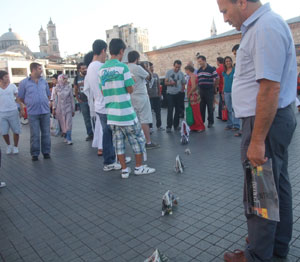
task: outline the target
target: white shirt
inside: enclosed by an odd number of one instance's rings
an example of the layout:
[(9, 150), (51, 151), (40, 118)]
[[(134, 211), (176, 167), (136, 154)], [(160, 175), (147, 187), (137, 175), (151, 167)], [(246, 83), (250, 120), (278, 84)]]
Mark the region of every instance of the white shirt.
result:
[(15, 100), (16, 96), (18, 93), (18, 89), (15, 84), (10, 84), (4, 89), (0, 87), (0, 112), (5, 112), (17, 110), (17, 105)]
[(84, 91), (85, 93), (89, 92), (93, 96), (95, 112), (102, 114), (106, 114), (107, 112), (106, 113), (104, 98), (99, 86), (99, 76), (98, 76), (100, 68), (102, 67), (103, 63), (102, 63), (98, 61), (93, 61), (88, 67), (86, 77), (85, 75), (84, 84)]

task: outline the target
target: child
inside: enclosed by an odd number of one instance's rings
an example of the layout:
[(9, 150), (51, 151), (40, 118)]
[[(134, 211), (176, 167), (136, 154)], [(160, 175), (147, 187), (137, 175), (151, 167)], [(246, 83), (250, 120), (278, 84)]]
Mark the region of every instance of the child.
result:
[(121, 61), (126, 47), (124, 43), (121, 39), (112, 39), (109, 45), (109, 49), (111, 56), (111, 60), (108, 60), (101, 68), (99, 73), (100, 79), (100, 88), (102, 89), (107, 111), (107, 124), (112, 128), (114, 146), (122, 168), (121, 178), (128, 178), (131, 171), (129, 167), (126, 166), (125, 159), (125, 138), (127, 138), (135, 154), (136, 166), (134, 171), (135, 175), (150, 174), (155, 172), (155, 169), (142, 164), (143, 153), (145, 152), (145, 138), (135, 112), (132, 106), (130, 95), (133, 91), (134, 80), (132, 79), (128, 66), (120, 62)]

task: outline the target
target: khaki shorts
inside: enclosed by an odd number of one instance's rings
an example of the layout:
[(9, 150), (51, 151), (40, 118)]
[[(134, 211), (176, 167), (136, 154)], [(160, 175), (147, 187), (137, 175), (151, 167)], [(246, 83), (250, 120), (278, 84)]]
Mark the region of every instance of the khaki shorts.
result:
[(152, 114), (150, 102), (148, 95), (138, 94), (131, 96), (131, 99), (133, 107), (141, 124), (148, 124), (152, 123)]

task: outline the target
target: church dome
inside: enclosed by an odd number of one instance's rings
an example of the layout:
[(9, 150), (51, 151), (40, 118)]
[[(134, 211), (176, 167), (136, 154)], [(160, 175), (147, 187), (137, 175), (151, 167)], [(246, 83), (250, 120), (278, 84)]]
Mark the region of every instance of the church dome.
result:
[(22, 46), (27, 47), (27, 45), (26, 43), (20, 35), (14, 32), (13, 33), (11, 28), (9, 28), (9, 32), (4, 33), (0, 38), (0, 50), (7, 50), (9, 47), (14, 46)]
[(13, 33), (11, 28), (10, 27), (9, 32), (5, 33), (0, 37), (0, 41), (24, 41), (20, 35), (14, 32)]

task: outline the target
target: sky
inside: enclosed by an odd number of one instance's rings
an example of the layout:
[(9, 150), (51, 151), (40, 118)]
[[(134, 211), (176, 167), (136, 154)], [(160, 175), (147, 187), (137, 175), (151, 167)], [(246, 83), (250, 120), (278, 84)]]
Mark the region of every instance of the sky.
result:
[[(218, 34), (232, 29), (233, 28), (223, 22), (223, 18), (218, 8), (216, 0), (190, 0), (186, 1), (174, 0), (153, 0), (149, 1), (139, 0), (84, 0), (44, 0), (40, 1), (36, 0), (9, 0), (2, 4), (1, 11), (0, 36), (9, 30), (7, 29), (11, 26), (13, 32), (17, 33), (26, 41), (32, 52), (39, 52), (39, 41), (38, 32), (41, 26), (45, 29), (50, 18), (56, 25), (57, 34), (61, 56), (71, 55), (80, 52), (85, 53), (91, 50), (93, 40), (100, 39), (106, 40), (105, 30), (111, 29), (115, 25), (120, 25), (132, 23), (137, 27), (148, 29), (149, 35), (149, 45), (150, 49), (155, 46), (158, 48), (183, 40), (200, 40), (210, 36), (210, 29), (214, 18)], [(270, 3), (273, 10), (278, 13), (286, 20), (295, 17), (300, 16), (300, 0), (262, 0), (261, 3)]]

